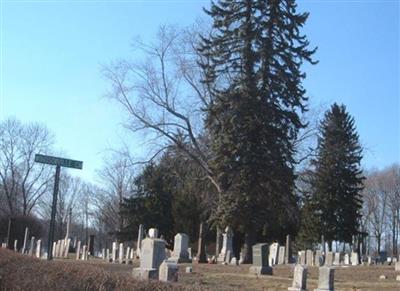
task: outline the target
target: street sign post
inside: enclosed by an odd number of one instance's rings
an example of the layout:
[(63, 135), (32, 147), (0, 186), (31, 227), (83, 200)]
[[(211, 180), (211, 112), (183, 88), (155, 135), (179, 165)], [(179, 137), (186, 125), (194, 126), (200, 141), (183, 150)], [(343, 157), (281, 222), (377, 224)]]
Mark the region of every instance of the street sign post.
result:
[(52, 165), (56, 166), (55, 180), (53, 194), (52, 208), (50, 224), (49, 230), (48, 245), (48, 249), (47, 260), (52, 260), (52, 252), (54, 236), (55, 217), (56, 213), (57, 201), (59, 186), (60, 173), (61, 167), (65, 167), (78, 169), (82, 169), (83, 165), (83, 162), (74, 160), (56, 157), (38, 154), (35, 154), (35, 162)]

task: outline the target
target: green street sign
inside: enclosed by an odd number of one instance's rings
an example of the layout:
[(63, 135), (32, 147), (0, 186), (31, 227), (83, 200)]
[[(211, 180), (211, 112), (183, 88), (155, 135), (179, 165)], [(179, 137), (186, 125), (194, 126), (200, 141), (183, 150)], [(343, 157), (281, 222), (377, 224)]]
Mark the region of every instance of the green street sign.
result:
[(83, 165), (83, 162), (81, 161), (74, 160), (56, 157), (38, 154), (36, 154), (35, 157), (35, 162), (46, 164), (54, 165), (64, 167), (79, 169), (82, 169)]

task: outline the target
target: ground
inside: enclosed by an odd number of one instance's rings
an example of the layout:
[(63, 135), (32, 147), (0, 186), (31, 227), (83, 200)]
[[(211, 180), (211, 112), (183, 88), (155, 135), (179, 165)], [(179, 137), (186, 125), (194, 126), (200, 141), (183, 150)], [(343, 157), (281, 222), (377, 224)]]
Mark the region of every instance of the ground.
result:
[[(273, 276), (264, 276), (258, 277), (248, 274), (249, 265), (233, 266), (228, 265), (202, 264), (192, 263), (194, 264), (180, 264), (179, 275), (179, 282), (188, 286), (199, 286), (213, 290), (286, 290), (292, 283), (294, 265), (274, 267)], [(396, 275), (400, 275), (400, 272), (394, 272), (394, 266), (380, 265), (378, 266), (336, 267), (335, 271), (335, 290), (339, 291), (344, 290), (395, 290), (400, 291), (400, 281), (396, 281)], [(100, 260), (95, 259), (88, 262), (79, 262), (79, 264), (93, 264), (100, 267), (109, 272), (125, 273), (130, 276), (133, 267), (138, 265), (137, 261), (132, 265), (128, 265), (105, 263)], [(317, 288), (318, 276), (318, 267), (309, 267), (307, 286), (308, 291)], [(185, 266), (193, 266), (193, 273), (185, 273)], [(379, 280), (380, 275), (387, 275), (387, 280)], [(73, 260), (67, 260), (71, 263), (77, 263)]]

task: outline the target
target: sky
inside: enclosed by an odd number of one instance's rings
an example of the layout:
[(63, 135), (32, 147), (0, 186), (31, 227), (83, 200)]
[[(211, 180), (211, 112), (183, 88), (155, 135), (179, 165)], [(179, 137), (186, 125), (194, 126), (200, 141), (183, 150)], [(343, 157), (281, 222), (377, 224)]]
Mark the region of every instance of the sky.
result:
[[(102, 74), (102, 67), (114, 60), (135, 57), (131, 45), (133, 38), (139, 36), (144, 40), (152, 38), (161, 24), (191, 25), (198, 17), (207, 19), (201, 7), (208, 7), (210, 1), (131, 1), (68, 1), (0, 0), (0, 121), (13, 117), (25, 122), (39, 122), (47, 126), (56, 138), (56, 149), (66, 157), (84, 161), (83, 171), (70, 170), (71, 174), (79, 176), (90, 182), (96, 181), (96, 170), (104, 166), (104, 158), (111, 148), (119, 148), (123, 142), (129, 144), (135, 157), (143, 157), (147, 149), (142, 145), (140, 136), (134, 137), (123, 129), (122, 124), (126, 117), (121, 107), (113, 101), (105, 97), (109, 84)], [(319, 47), (315, 57), (319, 62), (316, 66), (304, 66), (307, 76), (304, 82), (312, 106), (327, 108), (334, 102), (343, 103), (354, 118), (364, 151), (363, 168), (382, 168), (400, 160), (400, 30), (399, 26), (400, 2), (384, 0), (374, 1), (359, 1), (299, 0), (298, 11), (309, 11), (310, 16), (303, 30), (313, 46)]]

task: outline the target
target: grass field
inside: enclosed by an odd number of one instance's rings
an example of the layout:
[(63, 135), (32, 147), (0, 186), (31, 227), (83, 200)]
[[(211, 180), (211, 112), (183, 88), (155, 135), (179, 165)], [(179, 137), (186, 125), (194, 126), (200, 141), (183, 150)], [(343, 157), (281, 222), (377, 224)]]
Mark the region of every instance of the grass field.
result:
[[(18, 272), (19, 267), (22, 273), (24, 268), (18, 265), (37, 265), (37, 268), (25, 268), (25, 272), (34, 272), (35, 278), (26, 273), (25, 276), (17, 276), (14, 280), (33, 280), (33, 283), (20, 284), (16, 286), (33, 286), (39, 281), (43, 280), (60, 287), (59, 290), (192, 290), (286, 290), (292, 284), (293, 266), (282, 266), (274, 267), (273, 275), (257, 277), (248, 273), (249, 265), (233, 266), (201, 264), (181, 264), (179, 272), (179, 284), (167, 284), (138, 282), (131, 278), (132, 268), (138, 266), (138, 260), (132, 265), (105, 263), (98, 259), (92, 259), (88, 261), (77, 261), (73, 259), (59, 260), (52, 262), (41, 261), (24, 256), (12, 254), (13, 268), (8, 262), (8, 267), (5, 267), (3, 256), (5, 251), (0, 251), (0, 280), (4, 280), (5, 272)], [(396, 275), (400, 275), (400, 272), (395, 272), (393, 266), (379, 266), (338, 267), (335, 270), (335, 290), (395, 290), (400, 291), (400, 281), (396, 281)], [(307, 283), (308, 290), (313, 290), (317, 287), (318, 275), (318, 268), (310, 266)], [(193, 265), (193, 273), (185, 273), (185, 266)], [(380, 275), (387, 275), (387, 280), (379, 280)], [(53, 282), (58, 280), (63, 283), (49, 282), (50, 278)], [(1, 290), (12, 290), (14, 289), (4, 289), (4, 281)], [(94, 284), (99, 280), (104, 282), (101, 284)], [(37, 288), (34, 290), (47, 290)], [(65, 275), (69, 280), (64, 280)], [(14, 290), (25, 290), (18, 288)], [(70, 289), (67, 284), (70, 283)]]

